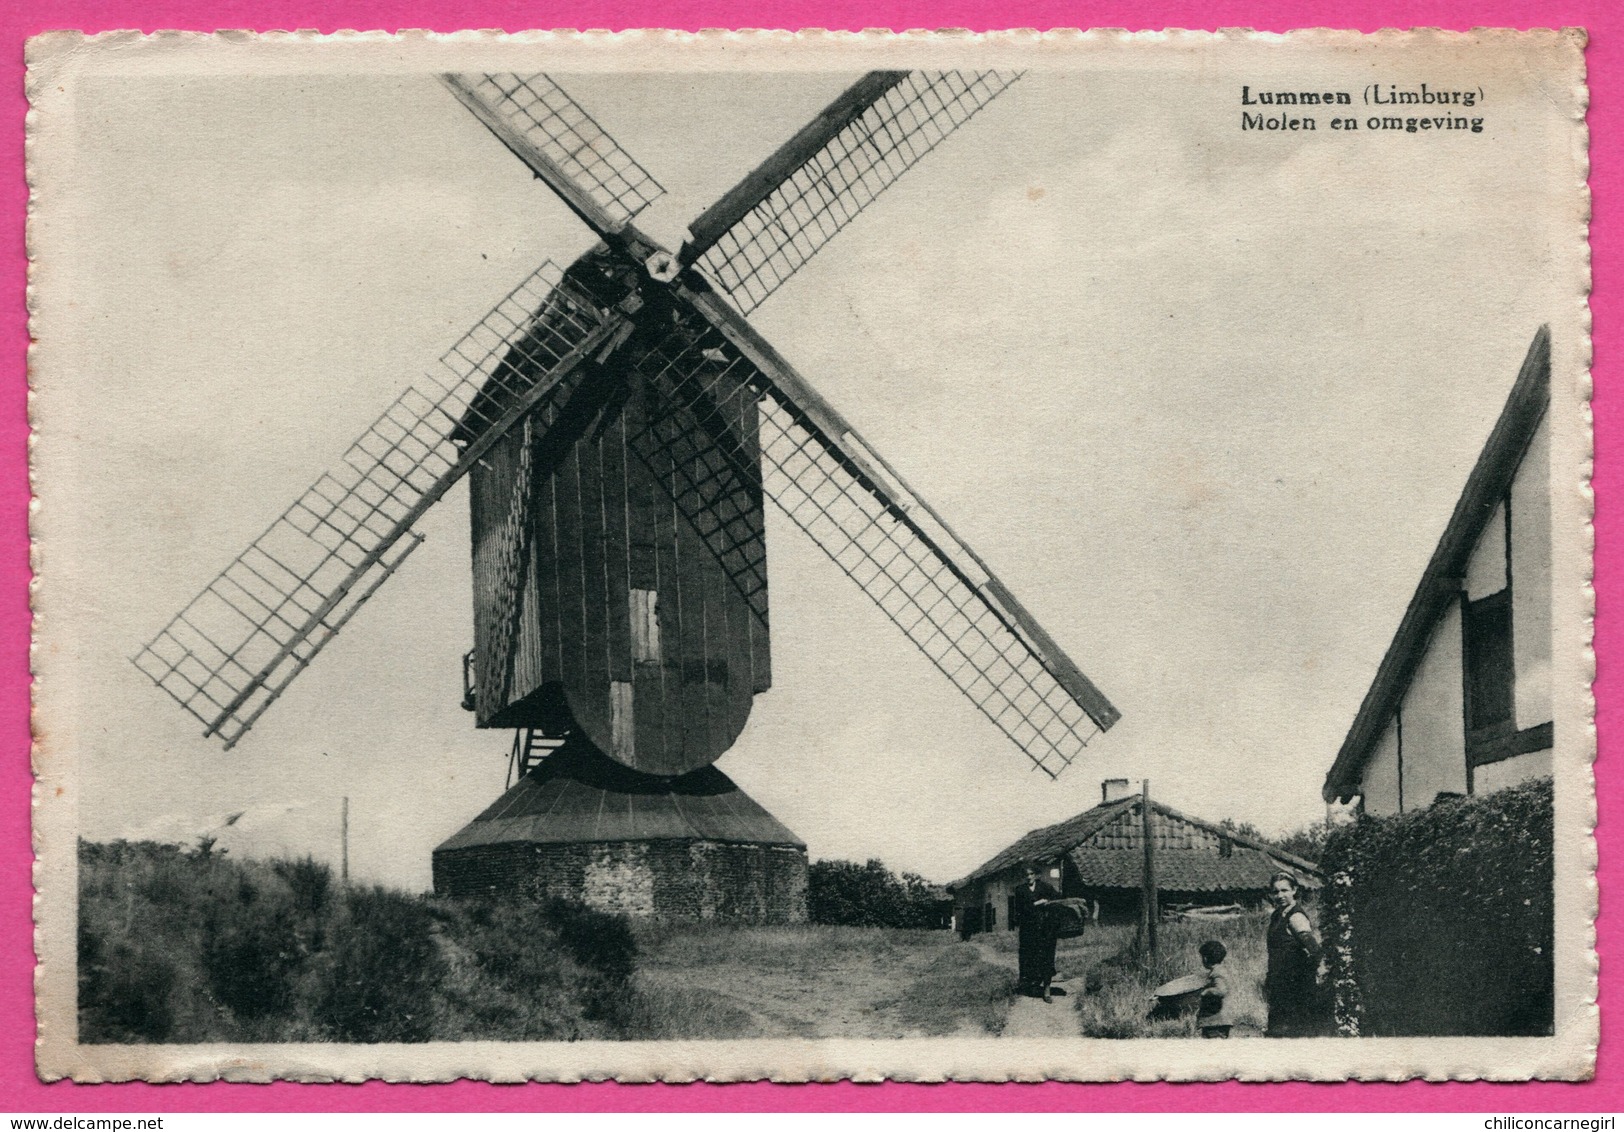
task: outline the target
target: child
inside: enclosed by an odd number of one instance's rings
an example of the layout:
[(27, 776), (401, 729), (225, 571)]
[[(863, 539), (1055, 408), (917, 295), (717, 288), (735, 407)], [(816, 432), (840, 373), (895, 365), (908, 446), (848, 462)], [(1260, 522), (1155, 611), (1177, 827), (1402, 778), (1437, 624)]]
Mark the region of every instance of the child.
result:
[(1197, 1022), (1202, 1038), (1229, 1038), (1231, 1027), (1225, 1008), (1229, 982), (1222, 966), (1228, 951), (1220, 941), (1210, 940), (1201, 944), (1198, 950), (1206, 972), (1207, 982), (1200, 995)]

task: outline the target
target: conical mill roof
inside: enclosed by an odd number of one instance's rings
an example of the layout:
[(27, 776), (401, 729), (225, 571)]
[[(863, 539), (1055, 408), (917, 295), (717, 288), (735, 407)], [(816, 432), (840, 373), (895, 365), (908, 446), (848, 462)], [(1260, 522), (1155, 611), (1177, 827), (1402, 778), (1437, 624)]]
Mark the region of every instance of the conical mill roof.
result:
[(438, 847), (435, 853), (503, 843), (572, 843), (659, 840), (692, 840), (793, 846), (804, 850), (806, 844), (713, 766), (671, 779), (628, 770), (585, 745), (568, 745), (549, 756), (470, 823)]

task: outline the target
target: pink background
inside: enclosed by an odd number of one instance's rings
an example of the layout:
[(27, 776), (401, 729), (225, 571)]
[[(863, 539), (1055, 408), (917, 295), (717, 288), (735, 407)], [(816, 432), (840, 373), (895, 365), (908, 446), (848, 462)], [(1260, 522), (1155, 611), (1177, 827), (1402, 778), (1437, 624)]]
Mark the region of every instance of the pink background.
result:
[[(1612, 961), (1624, 945), (1624, 921), (1612, 896), (1624, 880), (1610, 834), (1624, 814), (1624, 786), (1614, 780), (1621, 677), (1612, 663), (1624, 648), (1611, 598), (1624, 567), (1619, 538), (1624, 470), (1610, 456), (1624, 446), (1624, 396), (1611, 388), (1613, 351), (1619, 341), (1620, 249), (1624, 236), (1616, 205), (1624, 180), (1621, 157), (1624, 7), (1613, 0), (1514, 0), (1469, 4), (1435, 0), (1299, 3), (1282, 0), (1178, 0), (1069, 4), (1041, 0), (839, 3), (829, 0), (771, 0), (755, 5), (712, 0), (525, 3), (503, 0), (262, 0), (258, 3), (37, 1), (30, 12), (15, 0), (0, 9), (0, 111), (10, 128), (0, 156), (5, 272), (0, 288), (0, 339), (9, 363), (0, 384), (0, 746), (4, 750), (0, 853), (14, 864), (0, 878), (0, 1112), (366, 1110), (1076, 1110), (1381, 1110), (1616, 1111), (1624, 1108), (1624, 1072), (1614, 1016), (1622, 998)], [(42, 1085), (34, 1075), (29, 858), (27, 518), (24, 277), (23, 42), (46, 29), (366, 29), (498, 27), (820, 27), (831, 28), (998, 27), (1255, 28), (1277, 32), (1299, 27), (1586, 27), (1591, 100), (1595, 347), (1596, 543), (1600, 841), (1602, 1038), (1596, 1080), (1584, 1084), (1116, 1085), (880, 1085), (495, 1086), (468, 1082), (439, 1086), (174, 1085)]]

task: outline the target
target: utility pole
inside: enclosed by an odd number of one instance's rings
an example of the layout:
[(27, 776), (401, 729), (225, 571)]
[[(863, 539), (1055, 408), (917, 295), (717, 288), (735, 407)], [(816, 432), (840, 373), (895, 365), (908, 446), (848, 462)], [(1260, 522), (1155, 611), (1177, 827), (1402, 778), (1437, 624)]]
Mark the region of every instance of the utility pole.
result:
[(347, 795), (342, 797), (341, 812), (341, 884), (347, 887), (349, 880), (349, 799)]
[(1155, 858), (1150, 790), (1148, 780), (1142, 780), (1141, 804), (1142, 818), (1143, 866), (1141, 912), (1141, 936), (1148, 955), (1153, 958), (1157, 955), (1157, 932), (1159, 920), (1158, 893), (1155, 872)]

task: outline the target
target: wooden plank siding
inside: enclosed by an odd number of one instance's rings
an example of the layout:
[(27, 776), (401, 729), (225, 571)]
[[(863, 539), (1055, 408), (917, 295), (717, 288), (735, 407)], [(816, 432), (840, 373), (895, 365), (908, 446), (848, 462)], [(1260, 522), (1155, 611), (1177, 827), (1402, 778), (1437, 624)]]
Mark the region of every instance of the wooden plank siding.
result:
[[(663, 607), (672, 603), (675, 595), (663, 592), (662, 564), (668, 572), (671, 563), (661, 561), (658, 518), (662, 492), (640, 459), (628, 449), (626, 464), (628, 511), (628, 536), (632, 549), (630, 572), (631, 585), (660, 595), (655, 604), (656, 617), (663, 619), (668, 615)], [(666, 675), (662, 653), (659, 658), (634, 663), (632, 679), (635, 692), (641, 692), (634, 701), (635, 734), (643, 737), (642, 756), (655, 763), (665, 761)], [(646, 427), (642, 398), (632, 397), (621, 414), (628, 438), (640, 434)], [(667, 625), (661, 624), (662, 649), (675, 638)]]
[[(771, 684), (764, 586), (753, 596), (733, 578), (699, 529), (710, 506), (756, 541), (754, 562), (765, 562), (760, 491), (740, 496), (735, 476), (729, 510), (696, 494), (693, 468), (654, 468), (631, 438), (648, 433), (648, 405), (642, 395), (607, 396), (595, 390), (597, 416), (585, 420), (585, 410), (554, 412), (550, 437), (538, 426), (536, 473), (528, 521), (532, 554), (523, 581), (509, 694), (494, 702), (496, 629), (489, 624), (500, 601), (495, 575), (501, 536), (519, 465), (518, 436), (504, 440), (470, 476), (479, 726), (557, 726), (559, 705), (566, 705), (571, 721), (599, 750), (647, 774), (678, 775), (710, 764), (732, 745), (748, 719), (753, 695)], [(759, 460), (755, 402), (728, 397), (724, 416), (748, 460)], [(649, 591), (641, 604), (655, 613), (658, 640), (644, 642), (657, 655), (638, 661), (633, 630), (634, 590)], [(699, 427), (691, 411), (673, 414), (684, 427)]]
[[(579, 468), (580, 510), (581, 583), (583, 595), (584, 640), (583, 667), (587, 689), (608, 688), (610, 681), (610, 621), (626, 624), (626, 616), (612, 607), (613, 599), (607, 584), (606, 510), (603, 490), (605, 462), (608, 456), (604, 449), (602, 437), (594, 431), (577, 446), (576, 462)], [(622, 602), (618, 608), (625, 611), (628, 603)]]
[(624, 413), (619, 413), (605, 424), (601, 449), (603, 461), (602, 472), (603, 522), (605, 558), (605, 597), (608, 665), (610, 680), (628, 682), (633, 680), (633, 647), (629, 620), (614, 616), (608, 607), (615, 594), (628, 593), (633, 587), (630, 577), (630, 544), (626, 469), (627, 459)]

